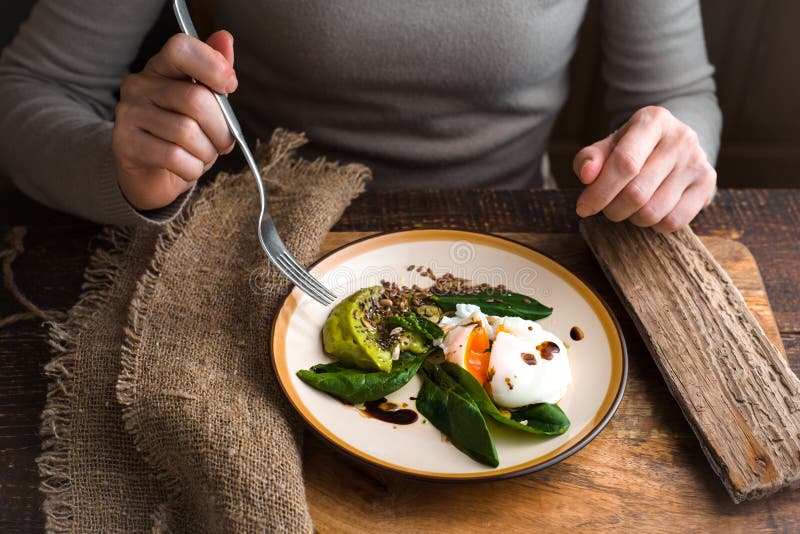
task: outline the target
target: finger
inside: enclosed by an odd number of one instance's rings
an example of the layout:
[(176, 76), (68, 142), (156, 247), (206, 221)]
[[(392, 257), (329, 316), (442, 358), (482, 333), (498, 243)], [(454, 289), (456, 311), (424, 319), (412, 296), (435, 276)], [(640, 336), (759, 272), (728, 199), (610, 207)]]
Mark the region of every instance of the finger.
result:
[(172, 79), (182, 79), (191, 78), (209, 87), (219, 93), (226, 94), (236, 88), (237, 83), (235, 73), (231, 64), (221, 53), (202, 41), (184, 34), (177, 34), (170, 38), (158, 54), (154, 55), (147, 64), (145, 70), (151, 71), (161, 76)]
[(687, 180), (684, 171), (675, 168), (659, 186), (648, 202), (628, 219), (637, 226), (644, 227), (648, 227), (656, 225), (673, 210), (680, 200), (683, 193), (691, 183), (691, 180)]
[(576, 175), (583, 184), (587, 185), (592, 183), (598, 176), (606, 160), (610, 154), (616, 141), (616, 131), (605, 138), (580, 150), (576, 155), (573, 161), (573, 169)]
[(695, 183), (684, 191), (684, 192), (675, 208), (657, 224), (652, 228), (659, 233), (670, 233), (678, 230), (688, 225), (703, 208), (709, 196), (708, 190), (699, 183)]
[(137, 128), (131, 128), (127, 140), (122, 149), (122, 158), (128, 165), (155, 169), (164, 168), (187, 182), (195, 182), (205, 171), (206, 164), (178, 145), (160, 139), (147, 132)]
[(154, 79), (149, 82), (156, 86), (145, 92), (151, 102), (160, 108), (188, 116), (197, 123), (219, 153), (223, 153), (230, 147), (234, 140), (225, 121), (220, 108), (213, 95), (205, 86), (188, 82), (181, 82), (173, 81), (165, 82)]
[(613, 149), (597, 179), (586, 188), (578, 198), (576, 212), (582, 217), (592, 215), (604, 209), (640, 171), (661, 138), (662, 134), (662, 128), (659, 121), (647, 119), (632, 119), (629, 123), (628, 129), (621, 137)]
[(140, 129), (160, 139), (180, 146), (207, 165), (213, 163), (218, 155), (218, 150), (206, 135), (198, 123), (187, 115), (180, 114), (151, 105), (136, 106), (136, 111), (129, 114), (134, 117), (134, 125)]
[(604, 165), (620, 138), (624, 135), (630, 125), (627, 123), (612, 133), (605, 138), (593, 144), (583, 148), (576, 156), (573, 161), (573, 170), (582, 182), (587, 185), (593, 182), (600, 173)]
[(627, 219), (642, 208), (656, 192), (659, 186), (673, 170), (676, 166), (676, 147), (670, 143), (666, 143), (662, 140), (645, 163), (638, 175), (628, 183), (603, 211), (606, 217), (612, 221), (617, 222)]
[(573, 170), (583, 184), (588, 185), (596, 180), (614, 147), (621, 137), (626, 132), (629, 125), (627, 123), (617, 130), (616, 130), (603, 139), (582, 149), (576, 155), (573, 161)]
[(187, 182), (165, 169), (149, 169), (137, 168), (132, 170), (122, 171), (127, 173), (127, 178), (118, 182), (124, 197), (138, 210), (149, 210), (161, 208), (170, 203), (181, 194), (194, 186), (194, 182)]
[(211, 34), (205, 42), (214, 49), (221, 53), (228, 63), (232, 66), (234, 65), (234, 58), (233, 37), (227, 30), (220, 30)]

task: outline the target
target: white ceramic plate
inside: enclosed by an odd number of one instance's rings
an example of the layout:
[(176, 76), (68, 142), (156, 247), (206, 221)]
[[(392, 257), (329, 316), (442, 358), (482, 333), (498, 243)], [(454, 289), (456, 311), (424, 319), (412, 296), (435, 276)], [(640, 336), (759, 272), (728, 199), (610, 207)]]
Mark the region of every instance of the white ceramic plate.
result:
[[(374, 465), (421, 478), (447, 480), (463, 480), (505, 478), (543, 469), (577, 452), (600, 432), (610, 419), (621, 401), (627, 377), (627, 356), (623, 336), (613, 315), (594, 291), (556, 261), (526, 246), (497, 236), (450, 230), (417, 230), (372, 236), (345, 246), (323, 257), (311, 271), (343, 299), (361, 287), (377, 285), (384, 279), (407, 285), (427, 285), (431, 281), (406, 268), (410, 265), (430, 267), (438, 275), (449, 272), (477, 283), (504, 284), (510, 290), (529, 295), (554, 308), (552, 315), (539, 322), (568, 343), (573, 382), (560, 404), (572, 423), (567, 433), (554, 437), (533, 436), (489, 423), (500, 461), (498, 468), (486, 467), (460, 452), (422, 417), (410, 425), (394, 425), (366, 416), (360, 411), (306, 385), (296, 375), (297, 371), (331, 360), (323, 351), (320, 332), (331, 308), (325, 308), (295, 288), (284, 301), (273, 323), (272, 356), (277, 378), (292, 405), (314, 430), (340, 450)], [(414, 400), (421, 383), (417, 376), (408, 385), (388, 396), (388, 400), (414, 408)], [(570, 329), (577, 325), (585, 335), (581, 341), (570, 340)]]

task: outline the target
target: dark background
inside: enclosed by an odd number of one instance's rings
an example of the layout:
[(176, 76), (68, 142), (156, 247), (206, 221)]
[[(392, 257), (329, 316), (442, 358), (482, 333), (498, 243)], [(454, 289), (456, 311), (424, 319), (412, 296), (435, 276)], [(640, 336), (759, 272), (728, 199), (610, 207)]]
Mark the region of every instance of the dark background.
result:
[[(796, 171), (800, 166), (800, 32), (796, 27), (800, 17), (800, 0), (701, 0), (709, 56), (717, 71), (718, 96), (724, 117), (722, 146), (718, 162), (720, 187), (797, 187)], [(603, 83), (600, 75), (599, 48), (598, 2), (593, 0), (583, 28), (581, 44), (572, 64), (572, 92), (551, 140), (550, 153), (554, 172), (562, 186), (577, 185), (571, 170), (571, 159), (580, 147), (606, 135), (607, 122), (603, 112)], [(4, 3), (0, 26), (0, 48), (9, 42), (35, 2), (31, 0), (16, 0)], [(170, 11), (165, 9), (161, 20), (143, 47), (143, 57), (149, 57), (176, 28)], [(203, 23), (203, 14), (212, 13), (214, 0), (196, 0), (191, 3), (200, 28), (213, 29)]]

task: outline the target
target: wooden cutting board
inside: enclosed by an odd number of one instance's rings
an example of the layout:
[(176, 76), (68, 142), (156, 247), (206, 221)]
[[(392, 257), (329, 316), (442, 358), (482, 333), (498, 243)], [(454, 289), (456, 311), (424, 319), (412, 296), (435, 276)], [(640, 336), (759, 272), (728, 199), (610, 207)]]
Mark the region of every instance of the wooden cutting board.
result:
[[(644, 345), (583, 240), (575, 234), (502, 234), (531, 246), (555, 258), (597, 290), (606, 299), (621, 322), (629, 346), (630, 369), (627, 393), (614, 419), (594, 441), (572, 457), (544, 471), (501, 482), (456, 484), (422, 482), (356, 463), (319, 440), (312, 432), (307, 432), (304, 449), (306, 489), (313, 519), (318, 532), (474, 532), (500, 528), (505, 532), (565, 529), (580, 525), (594, 530), (613, 529), (662, 530), (673, 524), (684, 530), (745, 529), (756, 502), (746, 507), (733, 505), (703, 456), (698, 443), (666, 386)], [(743, 244), (721, 237), (701, 237), (704, 244), (727, 271), (770, 340), (785, 354), (780, 336), (755, 259)], [(323, 254), (370, 233), (330, 233), (321, 249)], [(800, 515), (800, 504), (785, 495), (770, 499), (771, 511)]]

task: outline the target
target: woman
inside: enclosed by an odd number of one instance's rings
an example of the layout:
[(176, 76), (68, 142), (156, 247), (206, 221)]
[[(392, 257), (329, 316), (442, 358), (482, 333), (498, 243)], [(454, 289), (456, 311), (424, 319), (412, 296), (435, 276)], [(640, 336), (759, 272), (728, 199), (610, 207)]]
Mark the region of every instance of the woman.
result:
[[(541, 166), (549, 133), (567, 94), (567, 69), (586, 8), (586, 0), (413, 0), (231, 0), (218, 3), (216, 24), (228, 30), (213, 33), (205, 43), (179, 34), (171, 38), (141, 72), (129, 74), (127, 68), (165, 1), (111, 2), (96, 0), (41, 0), (0, 61), (0, 166), (25, 192), (44, 203), (102, 223), (121, 224), (163, 223), (178, 213), (198, 178), (234, 146), (212, 93), (194, 80), (228, 95), (250, 137), (265, 138), (276, 125), (307, 132), (318, 152), (333, 158), (363, 161), (374, 170), (374, 187), (465, 187), (524, 188), (542, 186)], [(713, 169), (721, 124), (697, 0), (661, 2), (601, 0), (603, 71), (608, 85), (607, 104), (619, 129), (575, 155), (574, 170), (585, 187), (576, 205), (582, 218), (602, 211), (608, 217), (667, 232), (685, 226), (712, 198), (717, 177)]]

